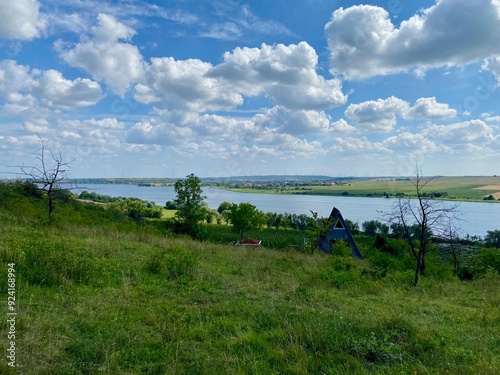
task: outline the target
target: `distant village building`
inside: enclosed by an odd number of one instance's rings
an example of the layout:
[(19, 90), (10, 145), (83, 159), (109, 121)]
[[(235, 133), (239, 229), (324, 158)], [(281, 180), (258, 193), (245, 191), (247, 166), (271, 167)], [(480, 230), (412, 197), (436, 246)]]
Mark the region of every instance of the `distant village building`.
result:
[(332, 246), (338, 241), (345, 241), (351, 249), (351, 256), (357, 258), (363, 259), (363, 256), (359, 250), (349, 229), (342, 215), (338, 209), (334, 206), (329, 218), (329, 228), (325, 235), (318, 237), (318, 245), (319, 249), (327, 253), (332, 253)]

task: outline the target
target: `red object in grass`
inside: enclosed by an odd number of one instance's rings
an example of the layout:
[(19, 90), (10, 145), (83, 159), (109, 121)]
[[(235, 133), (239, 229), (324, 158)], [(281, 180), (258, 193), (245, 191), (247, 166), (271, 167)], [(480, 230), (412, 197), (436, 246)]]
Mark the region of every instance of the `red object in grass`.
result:
[(243, 239), (238, 242), (237, 245), (243, 245), (258, 246), (261, 244), (262, 240), (253, 239), (249, 238), (245, 239)]

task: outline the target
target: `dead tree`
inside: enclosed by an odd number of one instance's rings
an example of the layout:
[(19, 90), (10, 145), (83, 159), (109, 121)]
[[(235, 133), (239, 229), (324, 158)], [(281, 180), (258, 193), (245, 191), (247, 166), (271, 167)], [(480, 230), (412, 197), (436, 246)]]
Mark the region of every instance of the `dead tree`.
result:
[(46, 148), (45, 144), (42, 138), (38, 136), (42, 147), (34, 154), (37, 161), (36, 165), (30, 166), (24, 166), (19, 167), (26, 178), (37, 186), (40, 191), (46, 195), (47, 199), (49, 221), (52, 221), (55, 201), (62, 191), (67, 191), (70, 189), (62, 189), (60, 185), (64, 180), (67, 180), (67, 173), (70, 168), (70, 165), (75, 159), (65, 162), (59, 149), (55, 152)]
[(448, 253), (452, 256), (453, 260), (454, 270), (454, 275), (458, 275), (460, 270), (464, 251), (464, 246), (461, 246), (459, 236), (461, 232), (460, 228), (456, 226), (451, 222), (449, 222), (443, 233), (446, 246)]
[(415, 170), (415, 176), (413, 183), (415, 190), (416, 198), (399, 198), (393, 207), (392, 211), (388, 216), (388, 221), (400, 227), (403, 237), (409, 246), (411, 254), (415, 257), (415, 269), (413, 285), (418, 286), (419, 276), (424, 276), (426, 268), (426, 256), (430, 250), (430, 245), (433, 237), (446, 238), (447, 232), (454, 221), (458, 220), (458, 204), (451, 204), (436, 200), (431, 199), (423, 193), (423, 189), (435, 178), (424, 178), (420, 167), (416, 163)]

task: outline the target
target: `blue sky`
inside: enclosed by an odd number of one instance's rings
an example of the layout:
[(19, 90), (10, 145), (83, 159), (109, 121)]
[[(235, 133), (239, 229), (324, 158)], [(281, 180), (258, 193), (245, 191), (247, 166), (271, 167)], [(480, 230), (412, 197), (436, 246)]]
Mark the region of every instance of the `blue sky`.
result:
[(264, 1), (200, 1), (182, 0), (164, 1), (0, 0), (0, 177), (15, 177), (20, 165), (32, 164), (39, 145), (39, 135), (50, 149), (59, 149), (66, 160), (74, 159), (70, 177), (181, 177), (193, 172), (201, 177), (267, 174), (322, 174), (336, 176), (411, 176), (416, 159), (426, 175), (500, 175), (500, 2), (496, 0), (440, 0), (336, 1), (332, 0)]

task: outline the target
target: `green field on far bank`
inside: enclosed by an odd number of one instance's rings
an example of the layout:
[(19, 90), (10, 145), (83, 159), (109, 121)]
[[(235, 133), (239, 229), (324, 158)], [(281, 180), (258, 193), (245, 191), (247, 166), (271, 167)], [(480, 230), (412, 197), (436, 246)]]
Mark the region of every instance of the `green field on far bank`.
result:
[[(267, 186), (263, 183), (254, 184), (242, 183), (237, 186), (221, 186), (232, 191), (241, 192), (276, 194), (334, 195), (343, 196), (386, 197), (411, 196), (416, 192), (411, 178), (376, 178), (372, 179), (360, 178), (354, 178), (331, 182), (322, 185), (290, 184), (283, 184), (279, 186)], [(434, 194), (436, 198), (456, 200), (471, 200), (480, 201), (492, 195), (495, 201), (500, 200), (500, 177), (435, 177), (422, 189), (424, 193)]]

